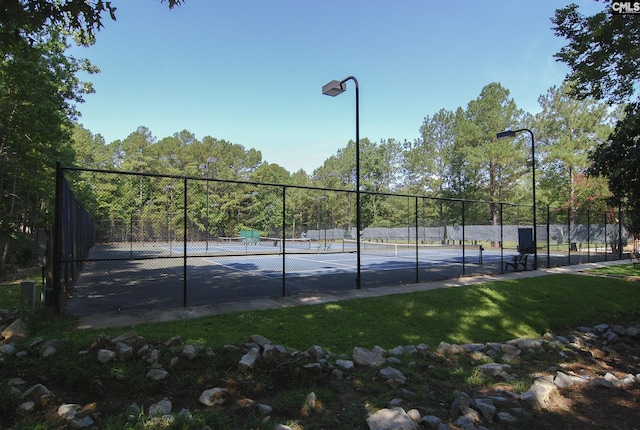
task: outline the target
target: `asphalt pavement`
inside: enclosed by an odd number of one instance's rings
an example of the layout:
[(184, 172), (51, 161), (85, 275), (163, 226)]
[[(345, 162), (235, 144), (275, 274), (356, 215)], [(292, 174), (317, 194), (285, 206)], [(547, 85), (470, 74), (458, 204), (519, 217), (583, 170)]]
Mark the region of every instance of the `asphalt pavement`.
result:
[(306, 293), (293, 296), (267, 298), (210, 305), (158, 310), (144, 310), (132, 312), (124, 312), (101, 315), (83, 316), (78, 319), (78, 329), (97, 329), (111, 327), (130, 327), (142, 324), (163, 322), (198, 318), (236, 312), (240, 312), (270, 309), (280, 309), (299, 306), (329, 303), (360, 298), (377, 297), (395, 294), (422, 292), (442, 288), (460, 287), (480, 284), (493, 281), (539, 277), (551, 274), (570, 273), (582, 273), (589, 269), (629, 263), (628, 259), (621, 260), (557, 267), (553, 268), (523, 271), (494, 275), (471, 276), (448, 280), (362, 289), (357, 289), (342, 291), (335, 293)]

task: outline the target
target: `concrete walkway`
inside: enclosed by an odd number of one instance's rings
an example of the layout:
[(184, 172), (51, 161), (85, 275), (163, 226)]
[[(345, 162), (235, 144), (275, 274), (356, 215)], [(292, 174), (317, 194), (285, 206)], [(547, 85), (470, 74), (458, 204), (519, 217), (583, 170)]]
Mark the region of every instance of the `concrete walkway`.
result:
[(270, 309), (279, 309), (298, 306), (320, 304), (360, 298), (376, 297), (397, 294), (429, 291), (434, 289), (475, 285), (493, 281), (539, 277), (551, 274), (574, 273), (578, 274), (588, 269), (629, 263), (628, 259), (621, 260), (559, 267), (548, 269), (514, 272), (498, 275), (487, 275), (461, 278), (439, 281), (364, 289), (356, 289), (338, 293), (323, 293), (253, 300), (185, 308), (154, 310), (143, 310), (134, 312), (80, 317), (77, 328), (82, 329), (97, 329), (109, 327), (120, 327), (135, 326), (141, 324), (191, 319), (228, 313)]

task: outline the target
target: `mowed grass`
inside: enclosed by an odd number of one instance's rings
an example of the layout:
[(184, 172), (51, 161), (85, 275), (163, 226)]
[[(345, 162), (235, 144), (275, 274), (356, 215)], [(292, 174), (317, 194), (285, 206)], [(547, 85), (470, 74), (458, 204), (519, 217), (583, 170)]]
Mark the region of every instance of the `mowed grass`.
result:
[[(66, 338), (75, 343), (89, 343), (96, 335), (115, 336), (133, 328), (141, 335), (150, 339), (161, 340), (180, 335), (185, 343), (195, 342), (214, 348), (245, 341), (250, 335), (260, 334), (275, 343), (303, 350), (315, 344), (336, 353), (350, 353), (354, 346), (392, 348), (399, 345), (425, 343), (433, 348), (441, 341), (452, 343), (485, 342), (500, 342), (519, 337), (539, 337), (549, 330), (568, 329), (618, 319), (636, 318), (640, 309), (640, 283), (618, 278), (563, 274), (488, 283), (472, 286), (443, 288), (426, 292), (402, 294), (272, 310), (233, 313), (203, 318), (96, 330), (76, 330), (74, 319), (55, 316), (44, 312), (28, 315), (33, 333), (45, 337)], [(0, 307), (6, 308), (20, 296), (15, 291), (17, 285), (0, 289)], [(628, 270), (627, 266), (616, 266), (605, 270)]]

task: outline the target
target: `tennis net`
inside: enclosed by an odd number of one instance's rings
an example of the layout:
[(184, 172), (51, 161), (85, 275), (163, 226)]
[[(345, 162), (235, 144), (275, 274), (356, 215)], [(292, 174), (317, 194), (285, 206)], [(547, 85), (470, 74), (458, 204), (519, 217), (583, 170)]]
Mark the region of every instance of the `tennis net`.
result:
[[(463, 252), (479, 252), (479, 245), (473, 245), (431, 244), (397, 243), (361, 241), (360, 248), (362, 254), (376, 256), (383, 256), (412, 259), (431, 260), (449, 260), (462, 256)], [(343, 242), (343, 248), (344, 252), (355, 252), (357, 248), (357, 241), (346, 239)]]

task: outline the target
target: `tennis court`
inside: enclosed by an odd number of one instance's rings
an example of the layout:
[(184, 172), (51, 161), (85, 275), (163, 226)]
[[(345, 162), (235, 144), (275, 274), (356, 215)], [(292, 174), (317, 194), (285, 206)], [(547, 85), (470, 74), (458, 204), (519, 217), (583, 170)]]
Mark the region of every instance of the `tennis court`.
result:
[[(165, 243), (131, 244), (101, 244), (94, 246), (66, 306), (69, 313), (77, 315), (99, 314), (138, 309), (165, 308), (175, 307), (177, 303), (194, 306), (297, 294), (313, 291), (336, 292), (355, 288), (357, 269), (356, 242), (347, 240), (330, 242), (303, 240), (280, 241), (272, 239), (252, 241), (226, 238), (209, 242)], [(500, 250), (483, 251), (482, 265), (478, 246), (439, 246), (361, 242), (361, 274), (366, 277), (368, 287), (414, 283), (416, 279), (433, 280), (461, 276), (463, 265), (468, 273), (475, 271), (499, 270), (501, 258)]]
[[(545, 223), (529, 224), (526, 218), (531, 216), (530, 208), (509, 204), (441, 199), (412, 195), (400, 195), (363, 191), (360, 196), (365, 209), (360, 229), (355, 226), (354, 190), (258, 183), (197, 177), (58, 167), (57, 200), (60, 204), (52, 239), (51, 288), (59, 312), (75, 315), (104, 314), (144, 309), (163, 309), (253, 300), (263, 298), (338, 292), (352, 289), (399, 285), (505, 272), (505, 263), (518, 254), (537, 249), (536, 267), (551, 267), (620, 258), (629, 235), (620, 221), (623, 215), (606, 213), (599, 217), (545, 208)], [(119, 181), (136, 189), (137, 200), (123, 204), (124, 211), (89, 213), (64, 176), (84, 174), (95, 187)], [(522, 246), (521, 232), (537, 237), (537, 248)], [(353, 238), (361, 235), (360, 254)], [(533, 269), (534, 258), (529, 258), (528, 270)]]

